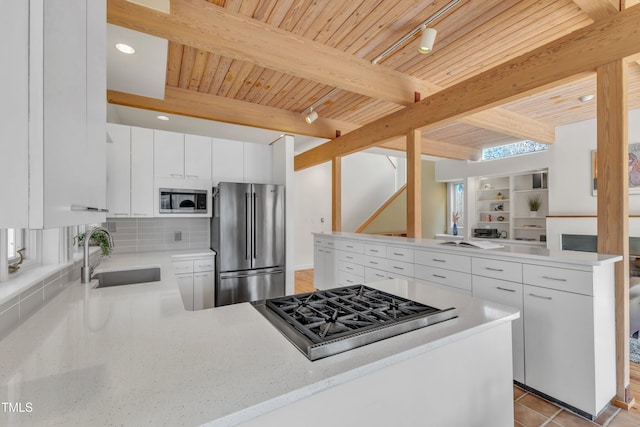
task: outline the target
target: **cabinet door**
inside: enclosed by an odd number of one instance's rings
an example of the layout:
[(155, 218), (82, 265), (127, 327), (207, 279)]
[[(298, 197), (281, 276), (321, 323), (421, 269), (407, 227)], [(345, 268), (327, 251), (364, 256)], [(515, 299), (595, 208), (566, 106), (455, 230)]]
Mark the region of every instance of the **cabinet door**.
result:
[(472, 296), (516, 308), (520, 311), (520, 318), (512, 322), (513, 365), (513, 375), (515, 380), (525, 384), (524, 365), (524, 333), (523, 290), (522, 284), (494, 279), (478, 276), (472, 276)]
[(184, 178), (184, 134), (157, 130), (154, 130), (154, 164), (155, 176), (161, 178)]
[(107, 162), (107, 207), (109, 211), (108, 217), (126, 217), (130, 216), (130, 187), (131, 183), (130, 154), (131, 141), (130, 140), (130, 127), (116, 124), (109, 124), (107, 128), (108, 137), (106, 146)]
[[(328, 289), (337, 287), (337, 263), (335, 250), (331, 248), (325, 248), (325, 260), (324, 279), (325, 289)], [(333, 246), (334, 242), (331, 241), (327, 243)]]
[(271, 146), (266, 144), (244, 143), (244, 183), (271, 183), (273, 179), (272, 176), (272, 151)]
[(526, 385), (578, 408), (593, 414), (595, 374), (594, 349), (593, 297), (524, 285), (524, 324), (525, 346), (525, 375)]
[(327, 289), (325, 282), (325, 270), (326, 266), (325, 257), (325, 248), (315, 246), (314, 251), (314, 287), (319, 290), (323, 290)]
[(29, 147), (27, 143), (29, 136), (29, 81), (29, 1), (8, 1), (2, 3), (2, 13), (0, 13), (0, 56), (6, 59), (7, 63), (0, 67), (0, 90), (3, 100), (0, 104), (0, 115), (2, 122), (0, 129), (0, 180), (3, 184), (0, 188), (0, 198), (3, 202), (0, 212), (0, 228), (28, 228), (29, 184)]
[(210, 308), (214, 307), (214, 271), (209, 271), (207, 272), (193, 273), (193, 309), (198, 310)]
[(212, 171), (214, 186), (221, 182), (244, 182), (244, 143), (236, 141), (227, 140), (212, 138)]
[(154, 143), (153, 138), (153, 130), (133, 127), (131, 129), (131, 215), (134, 217), (152, 217), (154, 214), (154, 187), (153, 148)]
[(211, 160), (212, 156), (211, 145), (211, 137), (206, 137), (186, 134), (184, 143), (185, 151), (185, 177), (188, 179), (211, 180)]
[(184, 306), (186, 310), (194, 310), (194, 279), (193, 274), (189, 273), (190, 274), (176, 274), (176, 281), (178, 285), (181, 295)]

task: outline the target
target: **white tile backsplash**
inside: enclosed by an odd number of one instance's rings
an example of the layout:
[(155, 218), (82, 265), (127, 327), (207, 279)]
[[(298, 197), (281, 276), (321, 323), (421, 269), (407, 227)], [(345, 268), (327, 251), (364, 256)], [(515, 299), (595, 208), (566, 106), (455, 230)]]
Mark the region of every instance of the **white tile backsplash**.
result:
[[(187, 249), (209, 249), (209, 232), (210, 222), (209, 218), (114, 218), (108, 220), (111, 230), (115, 224), (115, 231), (111, 233), (114, 240), (114, 254)], [(177, 231), (181, 236), (181, 240), (175, 241)]]

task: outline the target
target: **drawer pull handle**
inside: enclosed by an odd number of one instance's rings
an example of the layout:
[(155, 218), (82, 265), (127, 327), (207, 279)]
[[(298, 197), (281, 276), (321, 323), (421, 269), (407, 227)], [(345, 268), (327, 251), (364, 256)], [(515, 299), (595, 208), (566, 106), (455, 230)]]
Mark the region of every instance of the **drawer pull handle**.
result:
[(542, 276), (543, 279), (545, 279), (557, 281), (566, 282), (567, 280), (568, 279), (562, 278), (558, 278), (547, 276)]
[(552, 300), (552, 297), (542, 296), (541, 296), (531, 293), (528, 294), (532, 297), (543, 299), (550, 300)]
[(433, 276), (438, 278), (445, 279), (446, 279), (446, 276), (439, 275), (435, 274), (433, 274)]
[(378, 277), (380, 277), (384, 278), (385, 276), (381, 274), (376, 273), (374, 274)]
[(516, 292), (516, 290), (512, 289), (505, 288), (497, 286), (496, 289), (504, 291), (512, 292)]
[(377, 265), (378, 265), (378, 262), (370, 261), (370, 264)]
[(505, 271), (502, 269), (489, 267), (485, 267), (485, 269), (489, 270), (490, 271), (501, 272)]
[(405, 256), (405, 255), (401, 253), (393, 252), (393, 255), (398, 256)]
[(351, 280), (347, 279), (346, 281), (349, 283), (355, 283)]
[(446, 262), (446, 260), (433, 258), (432, 261), (437, 262), (444, 262), (442, 263)]
[(347, 259), (353, 259), (353, 257), (351, 256), (346, 256)]
[(347, 248), (351, 248), (352, 250), (353, 246), (351, 245), (346, 245)]
[(396, 266), (393, 266), (394, 269), (400, 270), (404, 270), (404, 268)]
[(370, 249), (370, 252), (378, 253), (379, 251), (376, 249)]
[(347, 270), (353, 270), (353, 268), (351, 267), (346, 267)]

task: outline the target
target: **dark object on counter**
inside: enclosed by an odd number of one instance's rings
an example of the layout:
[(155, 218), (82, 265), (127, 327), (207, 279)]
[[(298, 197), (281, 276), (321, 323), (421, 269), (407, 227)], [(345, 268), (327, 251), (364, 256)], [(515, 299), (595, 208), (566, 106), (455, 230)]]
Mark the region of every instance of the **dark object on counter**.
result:
[(216, 263), (215, 305), (218, 306), (283, 296), (285, 291), (285, 188), (281, 185), (233, 183), (221, 182), (213, 193), (213, 215), (211, 221), (211, 248), (217, 252)]
[(453, 307), (442, 310), (362, 285), (354, 285), (327, 290), (270, 299), (253, 303), (254, 307), (266, 318), (304, 354), (312, 361), (346, 351), (397, 335), (457, 317), (457, 310)]
[(473, 237), (476, 238), (499, 238), (500, 236), (498, 229), (476, 228), (473, 231)]

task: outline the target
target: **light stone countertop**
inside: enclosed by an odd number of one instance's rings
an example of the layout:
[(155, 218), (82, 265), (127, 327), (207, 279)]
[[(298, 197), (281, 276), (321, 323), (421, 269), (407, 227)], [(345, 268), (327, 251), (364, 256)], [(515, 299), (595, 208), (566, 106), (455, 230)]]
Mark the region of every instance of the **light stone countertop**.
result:
[[(518, 262), (530, 261), (537, 264), (542, 263), (555, 263), (572, 264), (576, 266), (590, 267), (602, 265), (623, 260), (621, 255), (613, 255), (574, 251), (552, 250), (543, 247), (518, 244), (512, 244), (496, 239), (488, 240), (491, 242), (501, 244), (503, 248), (491, 249), (483, 249), (471, 247), (441, 245), (445, 240), (407, 238), (407, 237), (377, 235), (360, 233), (340, 232), (331, 232), (327, 233), (312, 233), (319, 238), (325, 236), (338, 238), (353, 239), (376, 244), (384, 244), (410, 246), (416, 249), (431, 250), (481, 257), (508, 259)], [(480, 239), (469, 239), (466, 241), (487, 241)]]
[(411, 332), (313, 362), (304, 356), (248, 303), (192, 312), (184, 310), (171, 265), (171, 251), (133, 255), (114, 255), (102, 261), (100, 269), (117, 269), (128, 266), (161, 265), (163, 279), (159, 282), (96, 289), (74, 282), (0, 342), (0, 402), (31, 403), (32, 411), (28, 413), (0, 413), (0, 425), (94, 426), (103, 425), (232, 425), (318, 392), (517, 318), (519, 313), (514, 309), (431, 287), (401, 280), (391, 280), (368, 285), (440, 308), (455, 306), (458, 310), (458, 318)]

